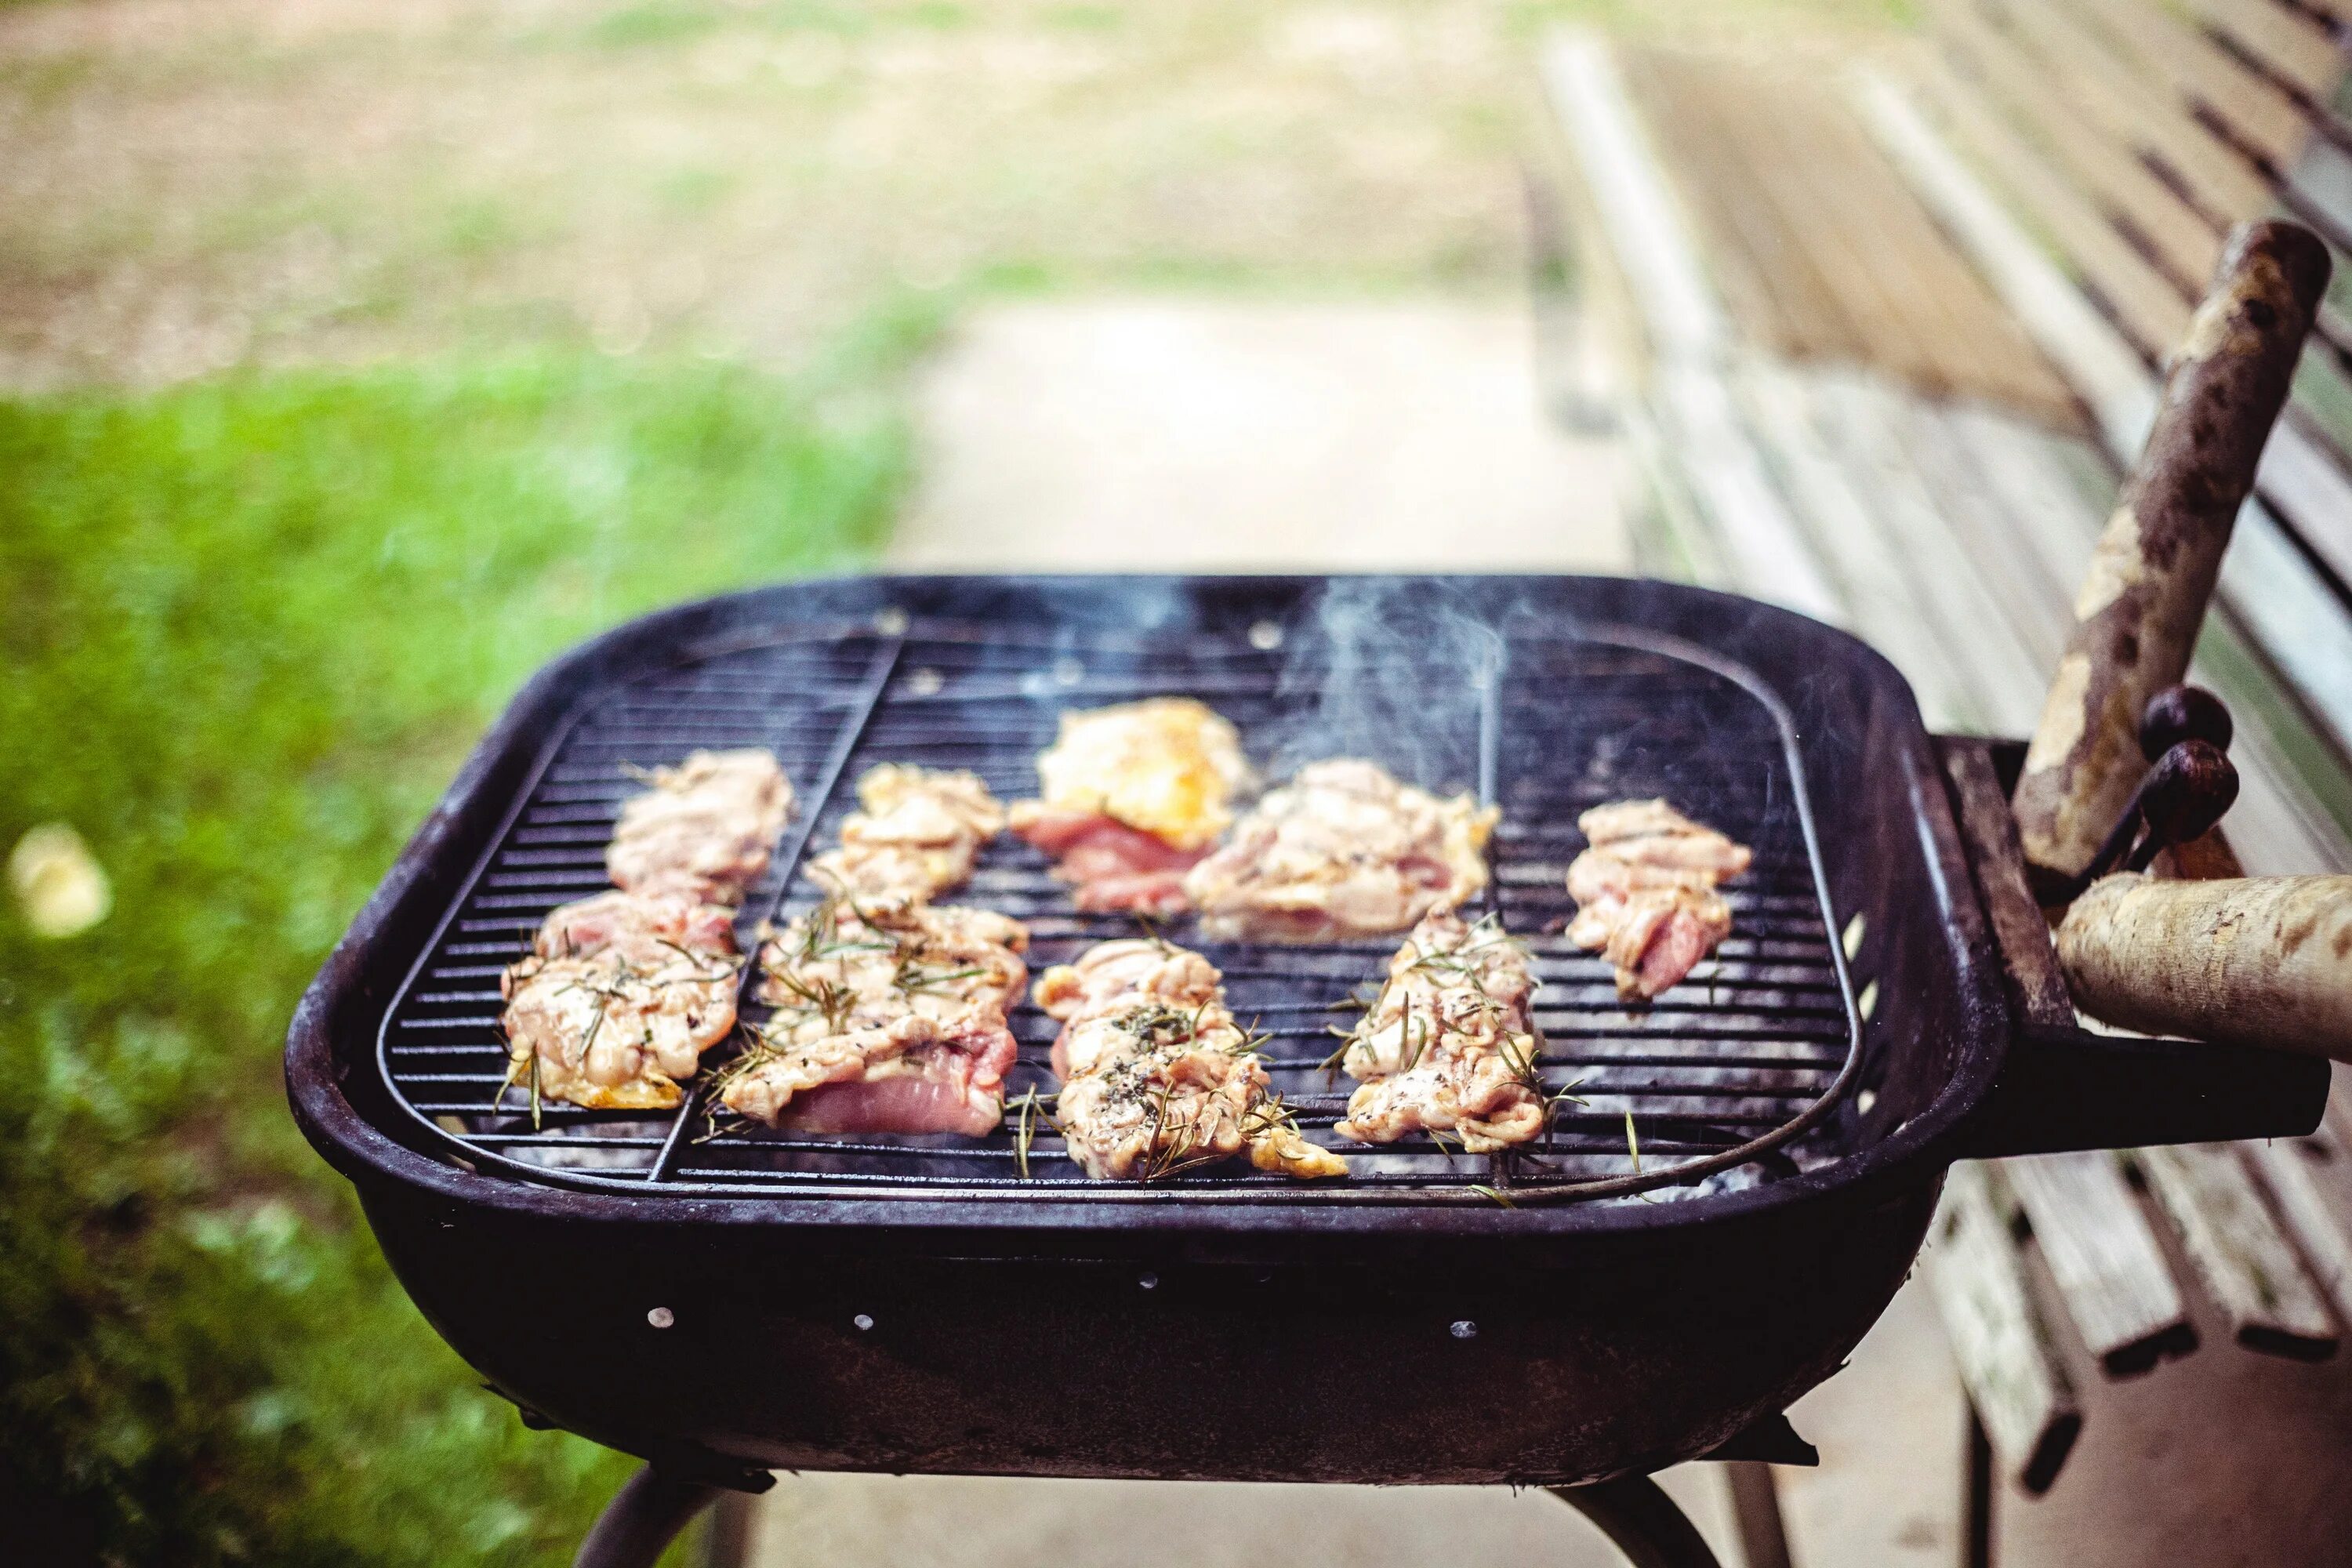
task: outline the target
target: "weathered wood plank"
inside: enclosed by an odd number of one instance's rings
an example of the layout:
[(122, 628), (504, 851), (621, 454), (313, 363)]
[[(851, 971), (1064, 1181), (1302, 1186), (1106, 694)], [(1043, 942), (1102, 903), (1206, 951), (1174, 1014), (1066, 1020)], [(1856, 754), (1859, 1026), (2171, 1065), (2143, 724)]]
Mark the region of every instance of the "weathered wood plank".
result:
[[(2154, 408), (2145, 363), (2011, 217), (1893, 79), (1879, 70), (1864, 68), (1853, 77), (1853, 92), (1861, 116), (1926, 202), (2089, 406), (2103, 435), (2110, 442), (2126, 430), (2143, 432)], [(1948, 71), (1928, 72), (1930, 89), (1951, 86)], [(2042, 171), (2038, 181), (2053, 196), (2063, 185)], [(1980, 107), (1964, 100), (1958, 106), (1963, 113), (1976, 114)], [(2040, 165), (2027, 161), (2016, 167), (2037, 171)]]
[(1971, 1402), (1982, 1421), (2001, 1470), (2031, 1493), (2048, 1489), (2082, 1428), (2080, 1405), (2031, 1294), (2018, 1254), (1981, 1167), (1965, 1163), (1952, 1170), (1931, 1233), (1935, 1240), (1926, 1255), (1929, 1281)]
[(1813, 384), (1820, 427), (1890, 539), (1899, 542), (1903, 562), (1923, 601), (1932, 606), (1944, 628), (1944, 641), (1971, 677), (1989, 720), (1999, 732), (2015, 733), (2030, 727), (2040, 702), (2044, 669), (1985, 581), (1982, 567), (1959, 548), (1934, 495), (1900, 444), (1900, 408), (1883, 385), (1859, 374), (1825, 374)]
[(2189, 294), (2200, 289), (2220, 257), (2220, 237), (2210, 226), (2141, 164), (2110, 142), (2074, 104), (2070, 85), (2052, 80), (2011, 34), (1991, 26), (1973, 0), (1941, 0), (1931, 8), (1931, 18), (1947, 49), (1961, 59), (1984, 81), (2012, 122), (2032, 127), (2081, 186), (2131, 226), (2150, 246), (2155, 261), (2175, 287)]
[(1938, 729), (1981, 727), (1986, 720), (1948, 650), (1937, 640), (1929, 610), (1922, 604), (1844, 468), (1832, 454), (1814, 425), (1803, 374), (1759, 360), (1742, 366), (1737, 384), (1745, 416), (1813, 537), (1821, 543), (1823, 566), (1835, 579), (1858, 630), (1897, 665), (1911, 684), (1928, 724)]
[(1606, 46), (1590, 32), (1564, 28), (1549, 36), (1541, 50), (1542, 71), (1551, 98), (1644, 320), (1657, 363), (1651, 381), (1662, 450), (1676, 460), (1690, 491), (1714, 521), (1727, 560), (1746, 592), (1825, 620), (1842, 621), (1843, 611), (1738, 416), (1724, 368), (1732, 352), (1731, 332), (1659, 166), (1638, 123)]
[(1680, 223), (1670, 194), (1660, 180), (1603, 41), (1585, 29), (1559, 29), (1549, 34), (1538, 57), (1540, 68), (1555, 114), (1564, 128), (1657, 353), (1712, 360), (1727, 352), (1730, 328)]
[(2041, 1), (2007, 7), (2006, 13), (2043, 59), (2046, 74), (2069, 82), (2086, 113), (2120, 148), (2161, 159), (2180, 179), (2207, 226), (2223, 233), (2231, 225), (2268, 213), (2273, 203), (2269, 187), (2244, 160), (2221, 146), (2177, 103), (2110, 52), (2105, 41), (2077, 23), (2063, 7)]
[(2007, 795), (1985, 752), (1977, 746), (1953, 745), (1943, 753), (1954, 799), (1971, 842), (1991, 848), (1990, 863), (1979, 867), (1979, 885), (1986, 912), (2005, 961), (2007, 983), (2014, 989), (2011, 1000), (2027, 1024), (2055, 1027), (2073, 1026), (2075, 1011), (2059, 963), (2047, 919), (2034, 900), (2025, 879), (2023, 852)]
[(1738, 100), (1743, 84), (1738, 77), (1679, 53), (1638, 48), (1625, 51), (1622, 62), (1629, 87), (1675, 172), (1692, 216), (1708, 238), (1709, 276), (1757, 344), (1796, 360), (1853, 361), (1867, 353), (1827, 283), (1811, 265), (1745, 159)]
[(2173, 1273), (2114, 1155), (2102, 1151), (2023, 1157), (2000, 1163), (1998, 1172), (2025, 1214), (2063, 1302), (2085, 1348), (2112, 1377), (2146, 1371), (2164, 1357), (2186, 1354), (2196, 1349), (2197, 1338)]
[(2242, 1153), (2270, 1194), (2282, 1223), (2302, 1254), (2304, 1261), (2342, 1322), (2352, 1322), (2352, 1193), (2346, 1186), (2347, 1168), (2345, 1148), (2334, 1127), (2326, 1123), (2310, 1137), (2263, 1141), (2242, 1146)]
[(2308, 16), (2269, 0), (2187, 0), (2188, 7), (2211, 31), (2231, 39), (2281, 80), (2316, 101), (2326, 101), (2342, 78), (2346, 64), (2335, 43), (2321, 26)]
[(2106, 35), (2137, 58), (2147, 69), (2227, 125), (2234, 138), (2281, 169), (2287, 167), (2312, 134), (2303, 109), (2273, 84), (2250, 70), (2204, 34), (2178, 21), (2164, 6), (2143, 0), (2073, 0), (2074, 4), (2096, 16)]
[(2176, 1231), (2205, 1293), (2230, 1325), (2234, 1338), (2248, 1348), (2294, 1357), (2315, 1358), (2334, 1352), (2337, 1331), (2321, 1295), (2230, 1144), (2193, 1144), (2156, 1147), (2137, 1152), (2135, 1157)]
[[(2185, 331), (2191, 310), (2175, 285), (2138, 253), (2075, 187), (2058, 175), (1985, 100), (1981, 88), (1948, 68), (1930, 68), (1922, 75), (1922, 88), (1976, 163), (2058, 243), (2074, 271), (2114, 315), (2131, 349), (2135, 381), (2145, 381), (2146, 367)], [(2109, 402), (2095, 395), (2093, 405), (2112, 444), (2118, 416)], [(2143, 393), (2132, 399), (2142, 431), (2154, 402)], [(2098, 313), (2084, 302), (2083, 310), (2096, 321)], [(2044, 337), (2044, 352), (2056, 352)]]

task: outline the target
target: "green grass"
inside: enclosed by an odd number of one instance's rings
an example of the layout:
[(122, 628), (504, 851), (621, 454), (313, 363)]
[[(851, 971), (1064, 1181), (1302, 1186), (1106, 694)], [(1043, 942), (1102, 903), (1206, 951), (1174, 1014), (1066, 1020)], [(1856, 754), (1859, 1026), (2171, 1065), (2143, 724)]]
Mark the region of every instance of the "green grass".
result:
[(286, 1112), (277, 1058), (292, 1002), (497, 705), (539, 661), (598, 626), (678, 597), (860, 560), (885, 529), (906, 462), (891, 381), (923, 324), (889, 319), (801, 384), (711, 364), (635, 366), (589, 357), (243, 374), (148, 395), (85, 392), (0, 404), (0, 849), (34, 824), (63, 819), (84, 834), (115, 883), (115, 913), (84, 937), (44, 942), (0, 907), (0, 1501), (12, 1521), (124, 1563), (562, 1563), (628, 1463), (575, 1438), (528, 1432), (439, 1342), (393, 1283), (342, 1185), (303, 1146)]

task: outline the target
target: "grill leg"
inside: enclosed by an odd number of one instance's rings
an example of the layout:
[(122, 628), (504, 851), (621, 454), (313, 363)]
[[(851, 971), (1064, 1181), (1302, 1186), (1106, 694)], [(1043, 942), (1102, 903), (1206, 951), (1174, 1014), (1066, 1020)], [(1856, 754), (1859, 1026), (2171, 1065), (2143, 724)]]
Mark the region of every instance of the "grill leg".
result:
[(585, 1537), (573, 1568), (654, 1568), (663, 1552), (717, 1496), (719, 1489), (699, 1483), (675, 1479), (647, 1466), (627, 1480)]
[(1632, 1476), (1582, 1487), (1549, 1489), (1552, 1494), (1580, 1511), (1615, 1544), (1633, 1568), (1721, 1568), (1717, 1559), (1682, 1510), (1647, 1476)]

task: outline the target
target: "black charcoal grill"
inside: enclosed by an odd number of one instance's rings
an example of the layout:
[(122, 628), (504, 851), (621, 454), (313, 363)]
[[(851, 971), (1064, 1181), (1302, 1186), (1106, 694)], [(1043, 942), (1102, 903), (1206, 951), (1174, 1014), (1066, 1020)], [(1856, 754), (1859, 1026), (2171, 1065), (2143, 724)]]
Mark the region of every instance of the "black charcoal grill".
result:
[[(684, 1483), (756, 1484), (772, 1468), (1336, 1481), (1580, 1484), (1763, 1443), (1786, 1404), (1836, 1368), (1909, 1268), (1948, 1162), (1967, 1156), (2297, 1132), (2316, 1123), (2327, 1071), (2315, 1058), (2022, 1029), (1978, 882), (2020, 877), (2013, 845), (1963, 829), (1946, 772), (1985, 756), (1927, 736), (1901, 678), (1863, 644), (1801, 617), (1727, 595), (1642, 581), (1495, 578), (858, 578), (764, 590), (648, 616), (542, 671), (484, 742), (301, 1004), (287, 1058), (294, 1109), (314, 1144), (356, 1184), (394, 1268), (440, 1331), (527, 1415), (634, 1452)], [(802, 853), (832, 839), (860, 771), (884, 760), (974, 768), (1004, 798), (1027, 794), (1060, 710), (1163, 693), (1208, 700), (1272, 770), (1339, 749), (1368, 753), (1431, 788), (1469, 788), (1503, 805), (1489, 903), (1534, 948), (1545, 1084), (1566, 1094), (1549, 1140), (1503, 1159), (1425, 1142), (1350, 1152), (1351, 1180), (1299, 1184), (1227, 1164), (1144, 1185), (1087, 1181), (1044, 1127), (982, 1139), (782, 1134), (716, 1121), (698, 1095), (676, 1113), (595, 1113), (507, 1096), (497, 980), (551, 907), (604, 887), (601, 852), (635, 773), (703, 747), (772, 747), (802, 802), (742, 925), (813, 902)], [(1713, 961), (1647, 1009), (1621, 1005), (1605, 965), (1560, 937), (1578, 812), (1604, 799), (1656, 794), (1757, 848), (1755, 869), (1728, 888), (1737, 927)], [(1392, 942), (1281, 947), (1202, 941), (1181, 921), (1168, 934), (1209, 952), (1309, 1133), (1328, 1142), (1349, 1084), (1324, 1072), (1339, 1001), (1379, 973)], [(1034, 850), (1003, 840), (961, 898), (1028, 921), (1036, 966), (1136, 929), (1129, 919), (1077, 913)], [(1049, 1087), (1047, 1020), (1024, 1007), (1013, 1093)]]

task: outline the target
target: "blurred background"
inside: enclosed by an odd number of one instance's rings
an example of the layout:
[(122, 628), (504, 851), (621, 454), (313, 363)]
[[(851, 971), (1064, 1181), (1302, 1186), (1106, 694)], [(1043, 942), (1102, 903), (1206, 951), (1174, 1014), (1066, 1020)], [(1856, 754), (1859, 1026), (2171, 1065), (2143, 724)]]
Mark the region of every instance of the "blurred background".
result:
[[(1539, 60), (1549, 28), (1572, 24), (1621, 46), (1664, 146), (1696, 168), (1702, 233), (1738, 231), (1738, 170), (1709, 176), (1676, 136), (1782, 124), (1841, 72), (1921, 47), (1900, 0), (0, 0), (0, 847), (16, 847), (0, 927), (0, 1511), (59, 1563), (561, 1564), (633, 1462), (572, 1437), (527, 1431), (438, 1342), (390, 1278), (344, 1187), (303, 1145), (285, 1111), (277, 1056), (293, 1001), (495, 710), (540, 661), (591, 632), (659, 604), (799, 574), (877, 567), (1433, 566), (1691, 571), (1635, 424), (1618, 418), (1626, 280), (1602, 277)], [(1209, 1509), (1193, 1491), (789, 1478), (753, 1522), (760, 1561), (799, 1563), (1600, 1562), (1583, 1527), (1537, 1497), (1255, 1494)], [(1853, 1563), (1951, 1560), (1963, 1425), (1933, 1321), (1904, 1308), (1878, 1357), (1880, 1409), (1915, 1410), (1922, 1450), (1878, 1416), (1831, 1409), (1803, 1427), (1833, 1458), (1787, 1506), (1848, 1521)], [(2003, 325), (1963, 364), (1918, 371), (2079, 438), (2083, 406)], [(1916, 1458), (1909, 1497), (1846, 1484), (1836, 1459), (1885, 1447)], [(1958, 691), (1940, 718), (2018, 729), (2014, 714)], [(1745, 100), (1704, 73), (1736, 67), (1768, 89)]]

